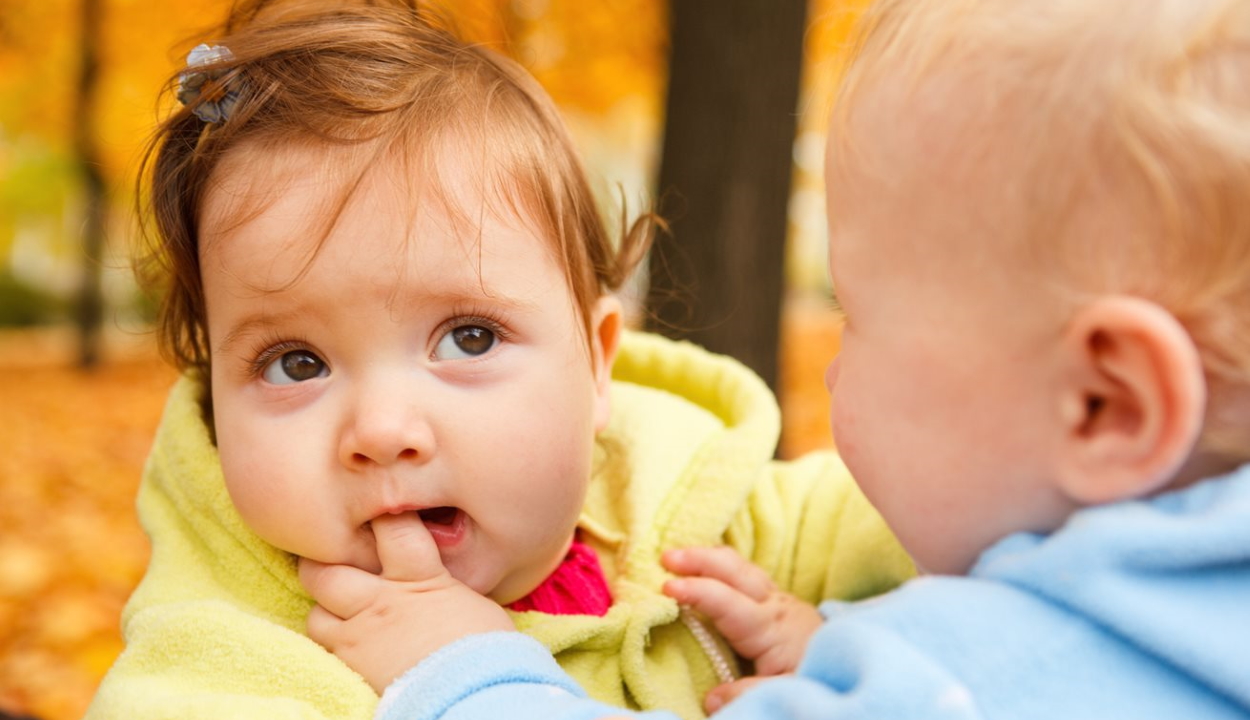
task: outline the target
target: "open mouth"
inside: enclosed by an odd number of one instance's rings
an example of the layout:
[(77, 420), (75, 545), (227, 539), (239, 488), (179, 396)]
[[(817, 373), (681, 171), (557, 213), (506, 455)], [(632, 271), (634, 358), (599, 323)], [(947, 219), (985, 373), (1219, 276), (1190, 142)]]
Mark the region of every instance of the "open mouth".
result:
[(450, 526), (454, 524), (460, 511), (457, 508), (449, 506), (441, 506), (419, 510), (418, 515), (426, 525)]
[(417, 513), (434, 541), (441, 551), (445, 551), (459, 544), (465, 535), (467, 526), (467, 515), (458, 508), (451, 506), (440, 506), (419, 510)]
[[(466, 513), (454, 506), (439, 506), (404, 512), (415, 512), (425, 526), (435, 543), (442, 549), (449, 549), (458, 544), (463, 539), (468, 528), (468, 517)], [(372, 521), (368, 521), (361, 528), (372, 535)]]

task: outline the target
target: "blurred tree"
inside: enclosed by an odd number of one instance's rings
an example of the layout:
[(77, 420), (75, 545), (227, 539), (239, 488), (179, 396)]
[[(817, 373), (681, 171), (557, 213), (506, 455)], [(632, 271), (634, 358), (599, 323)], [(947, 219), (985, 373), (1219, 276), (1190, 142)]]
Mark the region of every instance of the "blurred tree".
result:
[(81, 0), (80, 9), (81, 18), (80, 63), (74, 114), (74, 144), (83, 186), (84, 202), (84, 220), (82, 226), (82, 272), (75, 315), (79, 338), (79, 365), (85, 368), (93, 367), (99, 361), (99, 338), (103, 315), (103, 299), (101, 291), (101, 262), (104, 245), (107, 210), (105, 183), (95, 135), (94, 110), (99, 78), (99, 49), (101, 37), (101, 0)]
[(652, 329), (674, 337), (687, 338), (712, 350), (739, 358), (776, 388), (780, 308), (789, 193), (806, 10), (806, 0), (672, 0), (670, 76), (659, 186), (662, 212), (670, 219), (672, 238), (661, 238), (650, 259), (649, 323)]

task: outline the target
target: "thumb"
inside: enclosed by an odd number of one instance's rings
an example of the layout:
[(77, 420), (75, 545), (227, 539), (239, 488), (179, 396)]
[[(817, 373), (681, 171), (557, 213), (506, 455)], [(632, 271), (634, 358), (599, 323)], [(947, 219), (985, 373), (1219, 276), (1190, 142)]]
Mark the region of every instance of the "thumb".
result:
[(417, 512), (405, 512), (399, 514), (379, 516), (371, 524), (382, 569), (381, 577), (397, 581), (422, 581), (431, 580), (447, 574), (435, 543)]

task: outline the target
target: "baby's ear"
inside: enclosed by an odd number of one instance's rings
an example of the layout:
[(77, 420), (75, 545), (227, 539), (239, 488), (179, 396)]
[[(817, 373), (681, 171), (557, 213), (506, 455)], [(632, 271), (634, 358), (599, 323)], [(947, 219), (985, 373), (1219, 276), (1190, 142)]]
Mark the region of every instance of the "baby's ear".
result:
[(1078, 504), (1087, 505), (1145, 496), (1166, 486), (1192, 453), (1203, 425), (1207, 390), (1202, 365), (1195, 343), (1177, 319), (1157, 304), (1138, 298), (1118, 295), (1100, 297), (1077, 311), (1065, 334), (1063, 353), (1072, 371), (1063, 383), (1062, 416), (1064, 433), (1058, 480), (1061, 491)]
[(596, 389), (595, 426), (596, 432), (602, 431), (607, 425), (610, 418), (610, 391), (612, 367), (619, 348), (623, 322), (623, 312), (621, 303), (616, 296), (606, 295), (599, 298), (592, 309), (591, 330), (592, 363)]

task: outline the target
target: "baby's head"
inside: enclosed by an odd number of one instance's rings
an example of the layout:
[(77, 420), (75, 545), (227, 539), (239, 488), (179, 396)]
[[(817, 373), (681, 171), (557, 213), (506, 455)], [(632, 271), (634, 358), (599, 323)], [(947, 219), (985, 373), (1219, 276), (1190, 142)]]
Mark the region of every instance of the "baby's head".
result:
[[(261, 537), (284, 550), (324, 562), (380, 569), (369, 522), (383, 513), (421, 512), (452, 575), (502, 603), (531, 591), (560, 562), (572, 537), (590, 474), (595, 435), (607, 422), (610, 367), (620, 333), (621, 309), (612, 295), (646, 246), (647, 229), (639, 224), (614, 250), (575, 152), (555, 108), (533, 79), (511, 61), (460, 41), (404, 2), (340, 3), (265, 3), (237, 10), (217, 41), (230, 59), (199, 72), (213, 80), (163, 127), (150, 160), (157, 251), (172, 275), (159, 326), (163, 343), (179, 364), (210, 381), (212, 420), (228, 489), (243, 519)], [(228, 91), (238, 95), (223, 121), (204, 122), (193, 112)]]
[(1225, 0), (876, 0), (834, 110), (828, 145), (830, 268), (846, 321), (840, 357), (829, 370), (835, 438), (856, 478), (924, 569), (962, 574), (988, 545), (1014, 531), (1052, 531), (1079, 507), (1157, 494), (1234, 466), (1250, 456), (1250, 107), (1250, 1)]

